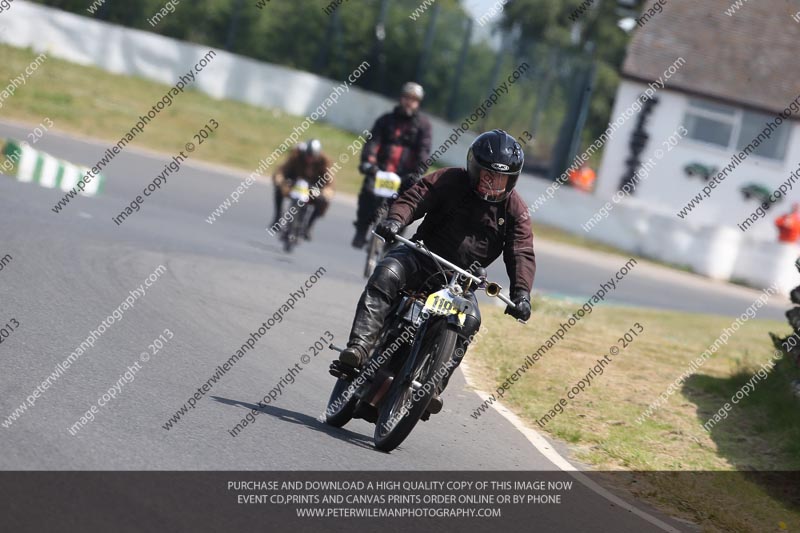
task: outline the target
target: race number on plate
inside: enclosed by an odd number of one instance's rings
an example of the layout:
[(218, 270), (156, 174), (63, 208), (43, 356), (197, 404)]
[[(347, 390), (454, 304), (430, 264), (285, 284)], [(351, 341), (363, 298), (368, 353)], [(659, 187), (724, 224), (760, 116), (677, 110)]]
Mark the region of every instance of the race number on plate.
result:
[(309, 199), (310, 190), (309, 189), (309, 185), (307, 181), (302, 179), (297, 179), (289, 193), (290, 198), (297, 200), (301, 200), (306, 203)]
[(376, 174), (373, 192), (377, 197), (390, 198), (396, 196), (400, 188), (402, 179), (394, 172), (378, 171)]
[(464, 324), (466, 318), (466, 314), (462, 312), (459, 313), (455, 305), (454, 305), (452, 296), (446, 288), (431, 294), (427, 298), (423, 311), (426, 311), (431, 314), (440, 315), (444, 315), (457, 314), (460, 326)]

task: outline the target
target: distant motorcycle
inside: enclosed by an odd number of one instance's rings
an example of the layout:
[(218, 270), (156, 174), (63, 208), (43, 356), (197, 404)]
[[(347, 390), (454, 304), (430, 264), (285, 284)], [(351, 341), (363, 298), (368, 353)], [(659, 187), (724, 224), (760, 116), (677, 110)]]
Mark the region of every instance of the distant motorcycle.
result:
[[(381, 198), (381, 202), (377, 210), (375, 219), (371, 224), (371, 228), (375, 227), (383, 221), (388, 213), (390, 201), (397, 197), (402, 181), (402, 179), (395, 172), (377, 171), (376, 173), (372, 192), (377, 198)], [(370, 231), (370, 237), (367, 244), (367, 254), (364, 272), (364, 277), (368, 278), (372, 273), (379, 260), (382, 258), (384, 251), (384, 245), (383, 240)]]
[(309, 203), (311, 196), (309, 184), (305, 179), (296, 179), (289, 192), (288, 196), (293, 204), (296, 212), (291, 220), (284, 229), (282, 237), (285, 252), (291, 253), (294, 248), (305, 233), (311, 213)]
[[(466, 319), (466, 313), (473, 304), (463, 294), (480, 289), (513, 307), (511, 300), (502, 294), (500, 285), (487, 281), (483, 271), (477, 276), (449, 262), (428, 250), (421, 241), (416, 243), (397, 235), (398, 241), (431, 258), (436, 262), (444, 279), (438, 289), (429, 283), (417, 292), (404, 291), (393, 305), (380, 333), (377, 342), (362, 369), (354, 369), (334, 359), (329, 371), (337, 380), (329, 399), (325, 420), (327, 424), (340, 428), (353, 418), (361, 418), (375, 424), (374, 437), (375, 447), (386, 452), (393, 450), (403, 442), (426, 412), (428, 406), (444, 376), (452, 370), (450, 363), (454, 354), (459, 331)], [(342, 349), (331, 344), (329, 348), (341, 353)]]

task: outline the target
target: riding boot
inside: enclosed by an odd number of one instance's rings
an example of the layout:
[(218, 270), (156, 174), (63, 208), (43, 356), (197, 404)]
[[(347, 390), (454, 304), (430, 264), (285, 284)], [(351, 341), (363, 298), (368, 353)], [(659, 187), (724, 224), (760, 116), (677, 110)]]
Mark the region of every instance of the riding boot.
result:
[(405, 285), (406, 271), (405, 267), (396, 257), (386, 257), (378, 265), (368, 281), (357, 305), (348, 343), (348, 347), (355, 346), (361, 347), (365, 353), (369, 354), (375, 343), (393, 303), (399, 291)]

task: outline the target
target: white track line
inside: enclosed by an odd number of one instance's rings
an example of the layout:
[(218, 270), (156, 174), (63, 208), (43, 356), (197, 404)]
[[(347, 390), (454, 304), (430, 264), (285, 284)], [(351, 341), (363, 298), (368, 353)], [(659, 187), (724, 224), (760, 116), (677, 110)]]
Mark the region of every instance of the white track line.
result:
[[(490, 406), (513, 425), (537, 450), (562, 471), (566, 472), (579, 482), (594, 492), (616, 505), (636, 515), (664, 531), (675, 533), (680, 533), (680, 530), (637, 508), (607, 490), (576, 469), (572, 464), (555, 450), (540, 433), (529, 427), (515, 414), (496, 399)], [(469, 378), (469, 368), (463, 361), (460, 366), (467, 382), (471, 388), (484, 402), (489, 399), (490, 395), (476, 388)]]

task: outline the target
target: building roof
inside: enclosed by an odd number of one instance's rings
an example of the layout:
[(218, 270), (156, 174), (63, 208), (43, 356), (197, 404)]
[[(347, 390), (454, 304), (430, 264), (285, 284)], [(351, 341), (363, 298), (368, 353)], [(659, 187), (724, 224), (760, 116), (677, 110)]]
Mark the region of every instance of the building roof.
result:
[[(731, 17), (725, 12), (737, 6), (736, 0), (662, 0), (663, 10), (635, 29), (622, 70), (623, 77), (649, 82), (658, 80), (679, 56), (685, 58), (685, 64), (666, 83), (667, 88), (709, 97), (735, 105), (773, 112), (781, 111), (800, 94), (800, 24), (791, 17), (800, 10), (800, 2), (785, 0), (744, 0)], [(655, 0), (647, 0), (642, 13), (655, 4)]]

